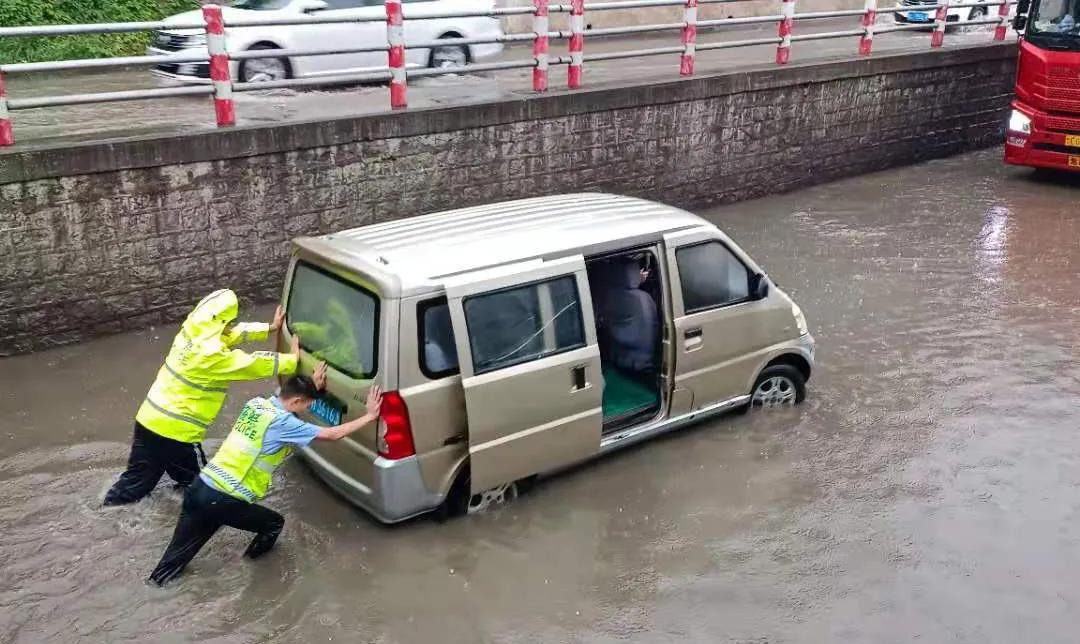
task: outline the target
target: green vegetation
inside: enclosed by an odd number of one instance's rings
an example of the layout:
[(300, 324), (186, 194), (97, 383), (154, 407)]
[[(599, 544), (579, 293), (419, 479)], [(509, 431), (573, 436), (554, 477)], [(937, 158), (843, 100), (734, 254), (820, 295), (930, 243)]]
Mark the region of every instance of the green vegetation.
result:
[[(0, 26), (150, 21), (199, 7), (197, 0), (0, 0)], [(149, 33), (75, 36), (64, 37), (6, 38), (0, 39), (0, 62), (7, 63), (133, 55), (143, 54), (149, 38)]]

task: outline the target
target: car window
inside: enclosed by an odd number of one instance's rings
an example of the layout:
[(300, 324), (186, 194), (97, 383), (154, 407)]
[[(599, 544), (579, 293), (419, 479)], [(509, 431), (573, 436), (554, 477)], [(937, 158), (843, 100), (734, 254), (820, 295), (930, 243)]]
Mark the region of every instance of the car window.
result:
[(458, 358), (448, 305), (446, 298), (436, 298), (420, 302), (417, 308), (419, 361), (422, 373), (430, 379), (438, 379), (459, 373)]
[(469, 297), (464, 300), (464, 309), (475, 373), (479, 374), (546, 357), (585, 346), (585, 335), (579, 295), (575, 278), (571, 275), (542, 282)]
[(685, 312), (689, 313), (743, 301), (749, 297), (750, 272), (724, 245), (718, 242), (708, 242), (679, 249), (676, 254)]
[(333, 274), (305, 262), (299, 262), (294, 269), (287, 306), (287, 322), (289, 330), (300, 337), (303, 348), (317, 358), (324, 360), (336, 369), (354, 378), (369, 379), (377, 372), (379, 301), (376, 295)]
[(234, 8), (241, 9), (262, 11), (267, 10), (279, 10), (284, 8), (289, 5), (290, 0), (238, 0), (230, 5)]

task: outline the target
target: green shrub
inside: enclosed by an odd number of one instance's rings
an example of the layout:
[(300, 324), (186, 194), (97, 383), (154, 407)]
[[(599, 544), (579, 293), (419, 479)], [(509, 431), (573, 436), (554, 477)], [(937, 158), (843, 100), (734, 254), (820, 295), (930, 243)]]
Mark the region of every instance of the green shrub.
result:
[[(197, 0), (0, 0), (0, 26), (152, 21), (199, 7)], [(143, 54), (149, 38), (149, 33), (20, 38), (0, 38), (0, 63), (30, 62)]]

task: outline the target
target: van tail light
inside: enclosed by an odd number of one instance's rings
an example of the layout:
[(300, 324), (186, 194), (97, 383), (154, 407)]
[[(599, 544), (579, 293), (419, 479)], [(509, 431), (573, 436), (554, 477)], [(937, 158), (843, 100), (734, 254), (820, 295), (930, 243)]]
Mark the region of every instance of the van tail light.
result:
[(377, 442), (379, 455), (386, 459), (395, 460), (415, 455), (415, 450), (408, 410), (404, 400), (398, 392), (386, 392), (383, 396), (383, 400), (380, 415), (381, 422), (378, 432)]

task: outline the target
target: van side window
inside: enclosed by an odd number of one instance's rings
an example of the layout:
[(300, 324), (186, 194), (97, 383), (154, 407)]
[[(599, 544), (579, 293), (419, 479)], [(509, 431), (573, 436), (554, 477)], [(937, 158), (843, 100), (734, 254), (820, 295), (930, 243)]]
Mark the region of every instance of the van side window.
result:
[(470, 297), (464, 300), (464, 309), (470, 342), (474, 373), (479, 374), (539, 359), (585, 346), (583, 318), (575, 276), (565, 276), (550, 280)]
[(448, 305), (446, 298), (436, 298), (420, 302), (417, 307), (420, 365), (422, 373), (429, 379), (438, 379), (459, 373), (459, 363)]
[(676, 254), (685, 312), (689, 313), (736, 303), (748, 299), (749, 295), (750, 273), (746, 266), (737, 258), (720, 242), (711, 241), (677, 249)]

